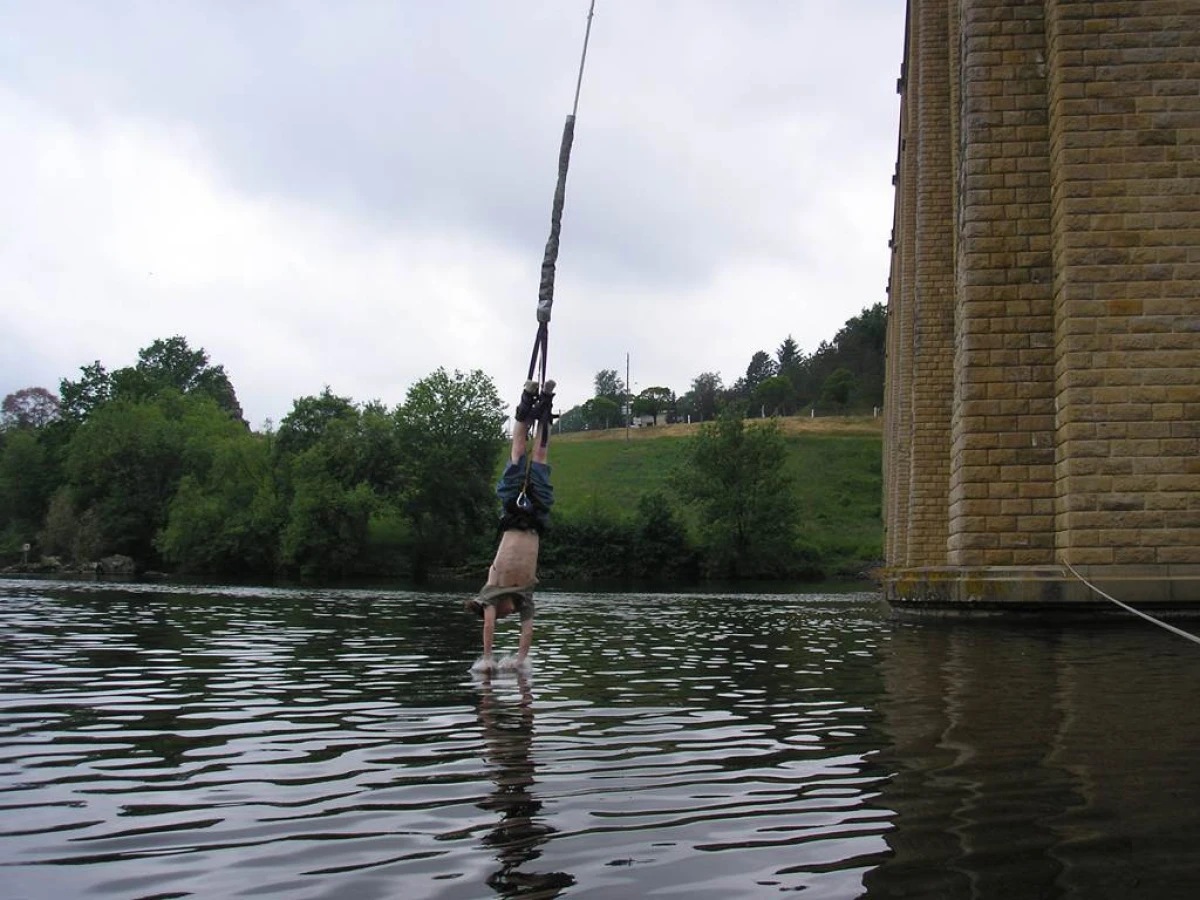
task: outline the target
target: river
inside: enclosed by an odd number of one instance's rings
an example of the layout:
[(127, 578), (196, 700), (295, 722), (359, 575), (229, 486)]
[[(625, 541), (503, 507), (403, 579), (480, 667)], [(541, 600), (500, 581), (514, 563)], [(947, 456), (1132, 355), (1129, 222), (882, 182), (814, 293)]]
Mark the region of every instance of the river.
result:
[[(532, 671), (475, 675), (479, 624), (461, 611), (461, 595), (391, 590), (304, 590), (0, 580), (0, 898), (387, 898), (588, 897), (739, 898), (802, 894), (807, 898), (1180, 898), (1200, 895), (1200, 648), (1139, 620), (1085, 624), (896, 622), (871, 594), (544, 593), (539, 596)], [(505, 621), (499, 644), (514, 647), (516, 623)]]

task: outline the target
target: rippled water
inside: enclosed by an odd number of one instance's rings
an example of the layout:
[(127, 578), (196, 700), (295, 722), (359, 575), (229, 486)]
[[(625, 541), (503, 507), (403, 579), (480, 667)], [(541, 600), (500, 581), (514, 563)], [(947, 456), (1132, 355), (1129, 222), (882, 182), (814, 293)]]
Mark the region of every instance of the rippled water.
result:
[[(385, 591), (298, 592), (0, 581), (0, 898), (206, 898), (755, 897), (802, 891), (806, 897), (1185, 898), (1200, 892), (1200, 650), (1144, 623), (1083, 626), (896, 624), (866, 595), (541, 595), (532, 675), (472, 676), (479, 626), (460, 611), (461, 597)], [(515, 643), (515, 625), (503, 623), (502, 642)]]

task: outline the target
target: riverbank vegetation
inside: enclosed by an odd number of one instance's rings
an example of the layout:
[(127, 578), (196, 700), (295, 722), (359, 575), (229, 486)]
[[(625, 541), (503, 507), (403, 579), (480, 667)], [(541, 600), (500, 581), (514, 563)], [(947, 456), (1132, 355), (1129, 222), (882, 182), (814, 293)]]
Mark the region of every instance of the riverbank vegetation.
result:
[[(98, 361), (61, 383), (58, 396), (38, 387), (5, 397), (0, 430), (0, 565), (28, 571), (87, 566), (114, 554), (131, 559), (138, 570), (244, 578), (426, 577), (445, 573), (480, 578), (494, 547), (497, 512), (491, 488), (507, 454), (506, 409), (487, 374), (436, 371), (412, 386), (395, 408), (324, 393), (297, 399), (277, 428), (249, 429), (225, 370), (177, 336), (142, 349), (135, 365), (109, 372)], [(542, 578), (627, 578), (671, 580), (821, 577), (856, 574), (880, 556), (881, 439), (878, 418), (754, 418), (744, 395), (726, 393), (703, 424), (589, 430), (555, 437), (551, 455), (558, 503), (543, 543)]]

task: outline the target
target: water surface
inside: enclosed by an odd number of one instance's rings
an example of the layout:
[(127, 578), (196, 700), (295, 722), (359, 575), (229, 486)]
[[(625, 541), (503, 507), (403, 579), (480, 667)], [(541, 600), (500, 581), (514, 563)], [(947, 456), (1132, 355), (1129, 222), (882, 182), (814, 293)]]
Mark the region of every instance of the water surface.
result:
[[(300, 591), (0, 581), (0, 898), (202, 898), (761, 897), (802, 892), (807, 897), (1172, 898), (1200, 893), (1200, 650), (1149, 625), (898, 624), (869, 595), (541, 594), (532, 674), (472, 675), (479, 630), (453, 595), (379, 591)], [(501, 644), (515, 645), (516, 624), (502, 623)]]

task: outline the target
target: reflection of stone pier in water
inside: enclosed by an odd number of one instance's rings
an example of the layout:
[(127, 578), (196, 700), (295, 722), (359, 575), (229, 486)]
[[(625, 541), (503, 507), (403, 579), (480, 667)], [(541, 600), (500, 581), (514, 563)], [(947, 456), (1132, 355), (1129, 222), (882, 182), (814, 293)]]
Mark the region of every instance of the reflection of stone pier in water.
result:
[(886, 595), (896, 608), (939, 611), (994, 607), (1105, 604), (1060, 567), (1065, 561), (1119, 599), (1157, 609), (1200, 608), (1200, 149), (1200, 7), (1192, 0), (1149, 4), (1122, 0), (1100, 5), (1072, 0), (910, 0), (908, 7), (889, 306), (885, 473)]
[[(1095, 627), (1061, 631), (1008, 627), (1002, 632), (934, 626), (896, 630), (883, 649), (881, 667), (886, 692), (879, 706), (890, 745), (874, 761), (895, 774), (884, 784), (878, 803), (894, 812), (893, 827), (884, 834), (892, 856), (863, 877), (868, 897), (1075, 898), (1082, 900), (1200, 896), (1200, 819), (1181, 797), (1200, 801), (1200, 775), (1191, 764), (1200, 731), (1200, 715), (1179, 672), (1194, 673), (1194, 647), (1176, 641), (1165, 654), (1155, 629)], [(1135, 683), (1105, 661), (1146, 656), (1144, 674)]]

